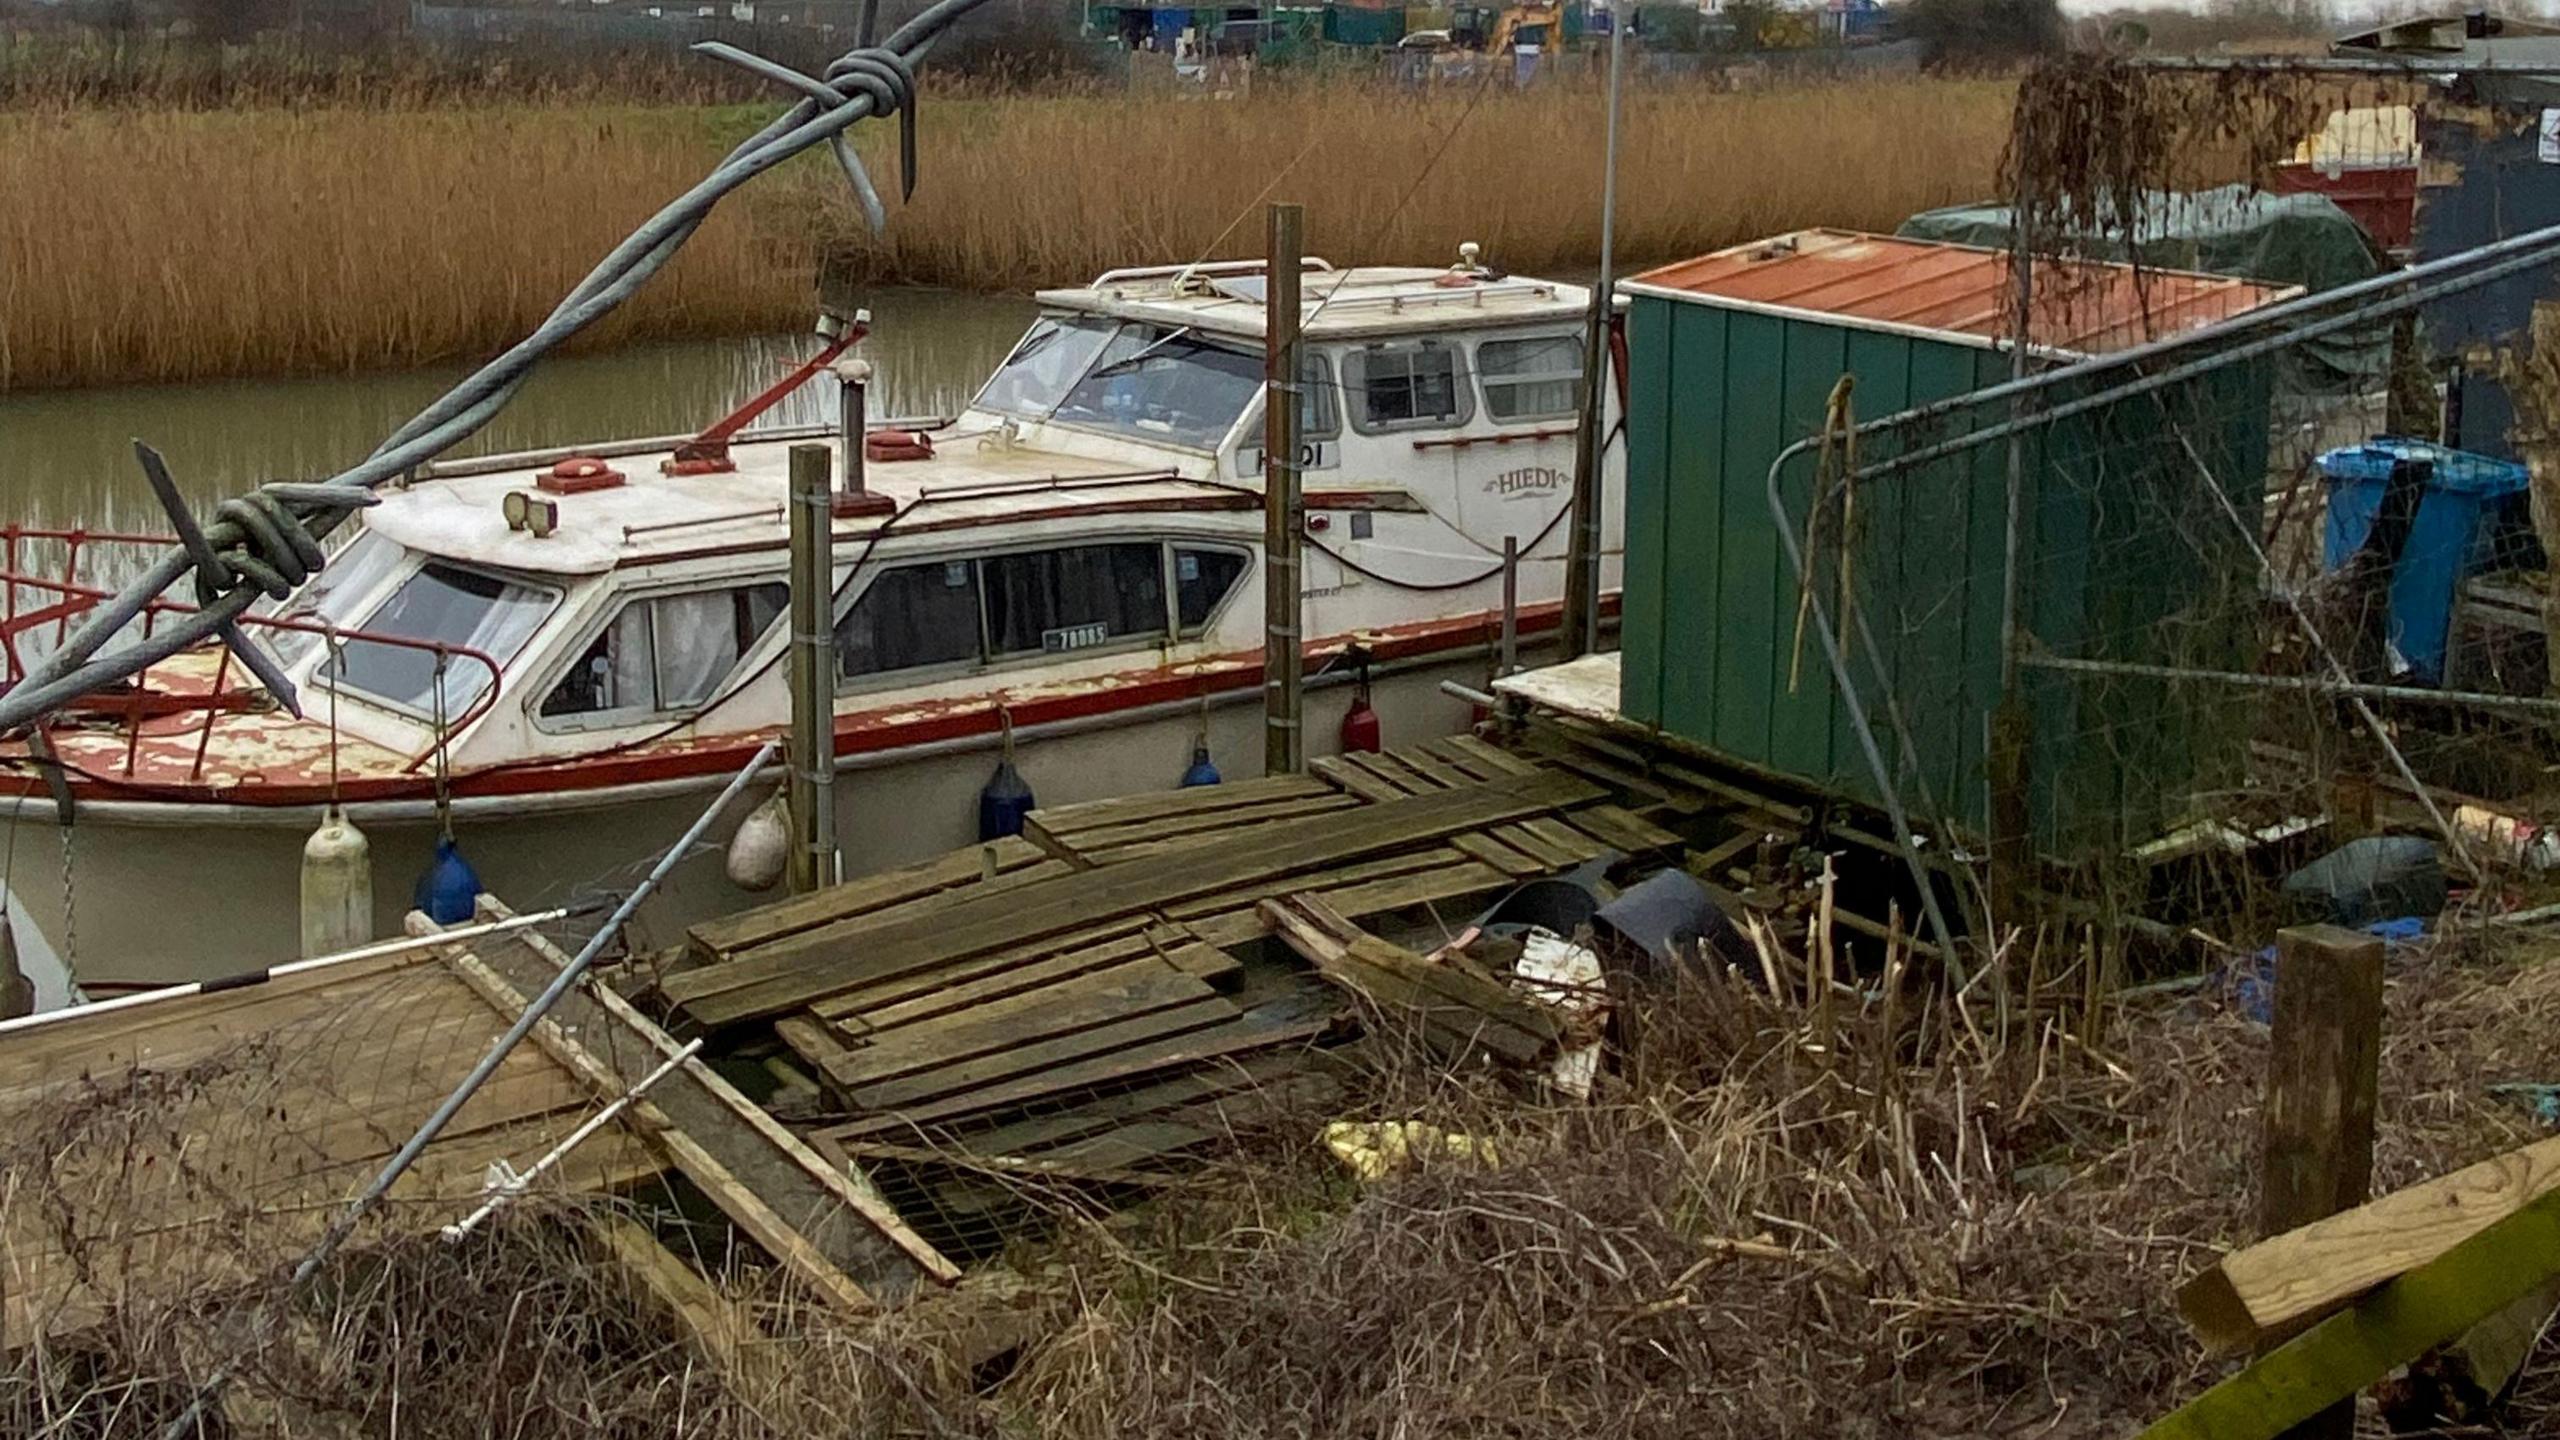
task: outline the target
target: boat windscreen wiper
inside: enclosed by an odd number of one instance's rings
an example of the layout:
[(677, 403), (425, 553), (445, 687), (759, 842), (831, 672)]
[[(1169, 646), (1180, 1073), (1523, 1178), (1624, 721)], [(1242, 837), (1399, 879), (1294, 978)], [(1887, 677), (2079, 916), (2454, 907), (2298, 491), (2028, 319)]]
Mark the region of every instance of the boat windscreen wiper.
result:
[(1185, 326), (1168, 333), (1128, 356), (1100, 367), (1088, 374), (1079, 384), (1111, 377), (1131, 370), (1159, 351), (1193, 334), (1192, 327)]

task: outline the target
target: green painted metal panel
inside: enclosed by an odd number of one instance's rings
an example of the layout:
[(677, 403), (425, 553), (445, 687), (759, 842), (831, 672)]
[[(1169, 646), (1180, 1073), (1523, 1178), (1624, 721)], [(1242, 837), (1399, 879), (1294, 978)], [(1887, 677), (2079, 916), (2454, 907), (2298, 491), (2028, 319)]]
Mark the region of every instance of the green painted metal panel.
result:
[(1629, 387), (1625, 457), (1624, 571), (1621, 618), (1621, 712), (1638, 723), (1660, 724), (1663, 717), (1661, 691), (1664, 674), (1666, 551), (1671, 542), (1669, 511), (1673, 489), (1668, 467), (1672, 446), (1676, 365), (1672, 331), (1678, 317), (1674, 307), (1660, 300), (1638, 299), (1628, 316)]
[(1672, 317), (1673, 355), (1668, 473), (1674, 480), (1667, 497), (1665, 572), (1682, 583), (1663, 600), (1665, 670), (1659, 685), (1665, 714), (1683, 717), (1686, 724), (1701, 724), (1712, 712), (1718, 675), (1717, 654), (1726, 637), (1719, 613), (1706, 599), (1721, 582), (1725, 538), (1722, 518), (1723, 480), (1721, 438), (1725, 431), (1728, 317), (1724, 311), (1665, 304)]
[(1784, 356), (1793, 322), (1745, 310), (1728, 312), (1723, 374), (1722, 481), (1720, 488), (1720, 572), (1710, 594), (1716, 638), (1709, 744), (1754, 764), (1771, 765), (1772, 680), (1776, 653), (1783, 645), (1777, 599), (1781, 577), (1787, 568), (1765, 497), (1765, 473), (1782, 448), (1796, 436), (1785, 428)]
[[(1805, 635), (1809, 663), (1796, 664), (1797, 616), (1802, 607), (1802, 583), (1780, 549), (1772, 596), (1778, 620), (1777, 644), (1769, 658), (1768, 684), (1772, 699), (1769, 765), (1789, 773), (1837, 780), (1831, 743), (1836, 693), (1832, 674), (1813, 635)], [(1831, 394), (1848, 370), (1848, 329), (1788, 321), (1783, 365), (1780, 434), (1789, 438), (1816, 435), (1824, 428)], [(1761, 487), (1762, 511), (1766, 514), (1765, 481)]]

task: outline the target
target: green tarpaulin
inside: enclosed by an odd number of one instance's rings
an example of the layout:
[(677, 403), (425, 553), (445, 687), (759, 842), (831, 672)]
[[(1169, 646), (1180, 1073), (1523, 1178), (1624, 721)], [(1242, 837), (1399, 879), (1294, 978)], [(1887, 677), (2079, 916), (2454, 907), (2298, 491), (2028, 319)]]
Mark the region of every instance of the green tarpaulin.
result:
[[(2196, 192), (2146, 192), (2135, 245), (2128, 247), (2123, 226), (2101, 226), (2075, 243), (2082, 253), (2098, 258), (2126, 260), (2129, 249), (2138, 249), (2140, 262), (2165, 269), (2200, 271), (2319, 291), (2380, 273), (2389, 263), (2360, 227), (2328, 197), (2314, 194), (2275, 194), (2237, 185)], [(2390, 366), (2390, 322), (2386, 320), (2307, 343), (2291, 382), (2312, 392), (2368, 391), (2382, 386)], [(2010, 245), (2011, 208), (1969, 204), (1915, 214), (1897, 231), (1902, 237), (1999, 248)]]

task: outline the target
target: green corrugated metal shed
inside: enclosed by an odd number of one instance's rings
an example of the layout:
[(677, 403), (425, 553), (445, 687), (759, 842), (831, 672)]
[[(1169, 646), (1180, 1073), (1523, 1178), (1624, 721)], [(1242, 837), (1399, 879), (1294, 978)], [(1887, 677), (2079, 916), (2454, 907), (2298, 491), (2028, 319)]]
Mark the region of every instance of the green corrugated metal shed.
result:
[[(1806, 635), (1798, 683), (1789, 686), (1798, 586), (1767, 502), (1767, 472), (1786, 446), (1820, 431), (1834, 384), (1853, 374), (1856, 416), (1867, 421), (2009, 379), (2006, 256), (1993, 250), (1810, 230), (1662, 268), (1628, 281), (1631, 371), (1621, 709), (1628, 716), (1742, 761), (1871, 801), (1880, 798), (1816, 636)], [(2210, 667), (2244, 662), (2245, 626), (2185, 635), (2170, 620), (2246, 611), (2230, 587), (2256, 588), (2245, 550), (2217, 506), (2206, 517), (2192, 459), (2170, 442), (2164, 412), (2195, 418), (2186, 431), (2237, 506), (2254, 518), (2265, 486), (2266, 372), (2249, 364), (2154, 401), (2126, 402), (2039, 434), (2027, 445), (2021, 623), (2053, 654)], [(1890, 679), (1861, 686), (1877, 734), (1916, 811), (1988, 834), (1988, 723), (2000, 696), (2007, 447), (1998, 443), (1858, 491), (1850, 563)], [(2146, 837), (2238, 758), (2216, 726), (2231, 717), (2230, 694), (2199, 696), (2195, 686), (2029, 672), (2021, 687), (2034, 724), (2031, 801), (2037, 840), (2059, 853)], [(2237, 314), (2283, 292), (2228, 279), (2149, 271), (2138, 288), (2123, 267), (2039, 261), (2040, 292), (2069, 299), (2038, 310), (2030, 340), (2041, 360), (2100, 353)], [(1785, 474), (1789, 510), (1801, 527), (1816, 468), (1809, 454)], [(1885, 712), (1888, 693), (1913, 735), (1906, 755)]]

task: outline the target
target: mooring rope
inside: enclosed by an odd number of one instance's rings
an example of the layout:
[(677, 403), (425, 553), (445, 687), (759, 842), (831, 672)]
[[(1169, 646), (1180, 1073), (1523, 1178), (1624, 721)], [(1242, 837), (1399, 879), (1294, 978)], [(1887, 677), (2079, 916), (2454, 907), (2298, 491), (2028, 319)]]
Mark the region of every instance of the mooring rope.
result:
[[(288, 705), (292, 694), (279, 669), (240, 636), (235, 622), (259, 596), (318, 569), (319, 544), (350, 510), (372, 502), (365, 493), (430, 461), (478, 432), (513, 398), (540, 360), (629, 299), (674, 257), (722, 199), (776, 166), (823, 143), (834, 151), (870, 224), (884, 222), (876, 189), (842, 136), (860, 120), (895, 113), (901, 118), (901, 193), (911, 193), (915, 180), (915, 68), (956, 21), (989, 0), (938, 0), (876, 46), (865, 39), (815, 78), (716, 41), (695, 49), (792, 87), (803, 95), (792, 108), (733, 149), (700, 181), (636, 228), (585, 277), (531, 333), (420, 411), (358, 464), (315, 485), (271, 485), (217, 508), (212, 524), (197, 528), (149, 457), (143, 463), (187, 543), (173, 548), (88, 618), (0, 699), (0, 731), (12, 730), (219, 633), (235, 646), (244, 662)], [(206, 603), (145, 637), (100, 653), (155, 601), (193, 572)]]

